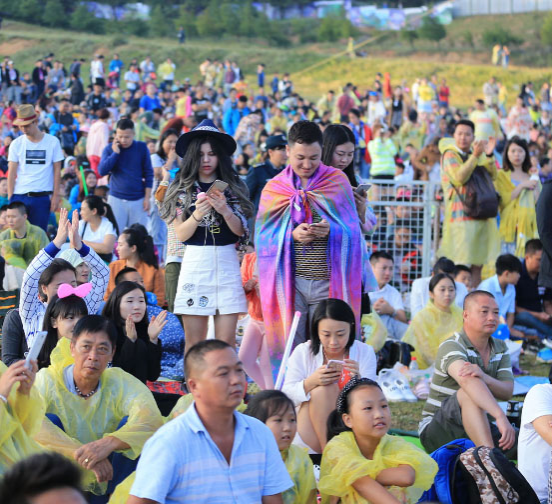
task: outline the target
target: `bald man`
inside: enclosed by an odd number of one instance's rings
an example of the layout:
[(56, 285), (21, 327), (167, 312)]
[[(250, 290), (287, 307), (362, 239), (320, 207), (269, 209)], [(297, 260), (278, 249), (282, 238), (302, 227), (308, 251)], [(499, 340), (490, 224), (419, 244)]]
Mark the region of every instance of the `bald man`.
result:
[[(507, 401), (512, 397), (514, 381), (508, 350), (505, 342), (491, 337), (498, 325), (499, 313), (498, 305), (493, 295), (484, 291), (476, 290), (466, 296), (463, 309), (463, 329), (442, 343), (438, 349), (429, 397), (425, 406), (419, 428), (420, 439), (425, 449), (430, 452), (451, 441), (460, 438), (470, 438), (477, 446), (498, 447), (505, 451), (508, 457), (515, 457), (516, 433), (496, 400)], [(489, 422), (488, 414), (496, 419), (496, 425)]]
[(138, 465), (136, 477), (127, 504), (186, 503), (226, 504), (230, 502), (242, 504), (283, 504), (281, 493), (294, 485), (281, 458), (273, 433), (260, 421), (234, 411), (243, 398), (246, 388), (246, 380), (242, 364), (231, 346), (220, 340), (205, 340), (195, 345), (187, 352), (184, 363), (188, 387), (195, 400), (187, 411), (161, 428), (145, 445)]

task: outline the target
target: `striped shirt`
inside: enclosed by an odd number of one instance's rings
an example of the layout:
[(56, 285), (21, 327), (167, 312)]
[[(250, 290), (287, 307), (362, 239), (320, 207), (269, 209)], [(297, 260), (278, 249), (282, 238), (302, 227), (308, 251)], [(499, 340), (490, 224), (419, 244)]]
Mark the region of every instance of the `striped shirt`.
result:
[[(323, 238), (317, 238), (307, 245), (294, 240), (295, 256), (295, 275), (310, 280), (328, 280), (330, 276), (329, 266), (327, 253), (328, 239), (329, 235)], [(322, 219), (320, 215), (312, 208), (312, 223), (319, 223)]]
[(137, 468), (135, 481), (130, 494), (137, 497), (148, 499), (161, 503), (259, 504), (264, 496), (280, 494), (293, 486), (272, 433), (261, 421), (235, 412), (235, 432), (230, 464), (226, 460), (201, 421), (194, 403), (187, 411), (161, 428), (145, 445)]
[(419, 426), (420, 432), (425, 428), (446, 398), (458, 391), (460, 387), (454, 378), (448, 374), (448, 369), (451, 364), (458, 360), (469, 362), (477, 365), (488, 375), (500, 381), (513, 381), (514, 379), (511, 367), (510, 357), (505, 342), (491, 337), (489, 340), (491, 349), (488, 367), (485, 367), (482, 357), (462, 330), (443, 342), (439, 347), (435, 361), (435, 369), (430, 387), (430, 394), (422, 413), (422, 420)]

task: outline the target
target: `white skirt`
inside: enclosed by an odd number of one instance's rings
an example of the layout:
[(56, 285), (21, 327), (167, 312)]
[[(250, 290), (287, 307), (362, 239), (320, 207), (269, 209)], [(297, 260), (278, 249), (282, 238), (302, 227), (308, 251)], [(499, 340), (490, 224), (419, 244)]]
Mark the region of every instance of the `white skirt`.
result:
[(188, 245), (184, 253), (177, 289), (174, 307), (174, 314), (209, 316), (209, 315), (243, 313), (247, 312), (247, 302), (242, 284), (239, 262), (235, 245), (217, 246), (200, 246)]

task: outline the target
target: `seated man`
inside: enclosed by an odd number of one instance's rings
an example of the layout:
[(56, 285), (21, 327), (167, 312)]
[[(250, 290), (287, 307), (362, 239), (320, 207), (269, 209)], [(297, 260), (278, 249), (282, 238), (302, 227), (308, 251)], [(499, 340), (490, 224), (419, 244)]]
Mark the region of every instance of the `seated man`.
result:
[(516, 338), (523, 338), (526, 336), (520, 331), (513, 328), (515, 315), (516, 299), (516, 293), (515, 286), (519, 281), (522, 269), (522, 265), (518, 258), (511, 254), (503, 254), (498, 257), (495, 264), (496, 274), (492, 277), (485, 280), (479, 285), (478, 289), (491, 293), (498, 304), (500, 317), (504, 318), (510, 331), (510, 335)]
[(548, 483), (551, 463), (552, 443), (552, 384), (538, 384), (531, 388), (526, 396), (523, 406), (518, 445), (518, 468), (527, 480), (541, 502), (548, 503)]
[[(419, 425), (420, 441), (428, 453), (455, 439), (469, 437), (477, 446), (498, 447), (505, 451), (515, 446), (515, 431), (496, 400), (506, 401), (511, 398), (513, 390), (513, 375), (508, 352), (505, 342), (491, 337), (498, 325), (499, 311), (494, 297), (488, 292), (476, 290), (465, 297), (463, 315), (464, 321), (463, 330), (440, 344), (435, 363), (435, 370), (430, 387), (430, 394), (423, 411), (423, 417)], [(488, 414), (496, 419), (496, 425), (489, 422)]]
[(283, 503), (281, 493), (293, 485), (279, 452), (274, 437), (266, 425), (235, 411), (242, 399), (246, 388), (245, 373), (234, 349), (221, 340), (205, 340), (194, 345), (185, 356), (185, 368), (188, 386), (195, 401), (187, 411), (168, 423), (156, 433), (146, 445), (138, 464), (135, 482), (132, 487), (128, 504), (149, 504), (166, 502), (224, 504), (231, 502), (272, 504)]
[(373, 253), (370, 260), (378, 286), (379, 290), (371, 292), (369, 294), (372, 310), (378, 314), (387, 328), (388, 336), (393, 339), (398, 340), (402, 339), (407, 328), (407, 320), (401, 295), (398, 290), (391, 286), (389, 283), (393, 275), (393, 258), (389, 253), (377, 251)]
[(543, 252), (543, 246), (541, 241), (537, 239), (532, 239), (527, 242), (525, 248), (525, 258), (522, 266), (520, 278), (516, 286), (516, 306), (515, 323), (530, 328), (536, 329), (540, 338), (545, 339), (552, 338), (552, 316), (547, 313), (543, 310), (543, 302), (539, 288), (539, 274)]
[(43, 229), (30, 223), (27, 218), (27, 210), (25, 204), (19, 201), (14, 201), (7, 206), (6, 217), (8, 228), (0, 233), (0, 247), (2, 255), (5, 259), (7, 264), (24, 270), (31, 262), (42, 248), (49, 244), (49, 240)]
[[(411, 311), (410, 315), (412, 319), (421, 309), (423, 309), (429, 300), (429, 285), (431, 278), (431, 276), (416, 279), (413, 283), (410, 297)], [(453, 262), (449, 259), (445, 257), (440, 257), (433, 267), (432, 275), (436, 275), (440, 273), (444, 273), (453, 276), (455, 267)], [(468, 294), (468, 290), (464, 284), (455, 280), (456, 292), (455, 302), (457, 306), (462, 307), (465, 296)]]
[(36, 386), (44, 402), (48, 418), (43, 423), (42, 428), (35, 438), (44, 448), (55, 451), (75, 460), (86, 471), (84, 484), (87, 491), (100, 495), (112, 492), (114, 487), (133, 471), (136, 464), (128, 461), (137, 459), (146, 440), (164, 423), (151, 393), (144, 384), (119, 368), (106, 368), (113, 357), (117, 335), (112, 322), (98, 315), (88, 315), (79, 320), (74, 329), (70, 348), (75, 363), (68, 366), (53, 365), (38, 372)]

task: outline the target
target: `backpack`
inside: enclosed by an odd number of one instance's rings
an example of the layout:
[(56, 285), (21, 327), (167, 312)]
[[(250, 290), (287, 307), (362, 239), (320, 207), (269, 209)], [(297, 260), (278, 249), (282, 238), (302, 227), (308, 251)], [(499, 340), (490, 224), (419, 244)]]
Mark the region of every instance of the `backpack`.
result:
[(382, 348), (377, 354), (377, 372), (385, 368), (392, 368), (398, 362), (406, 366), (410, 365), (411, 359), (411, 354), (414, 350), (414, 347), (407, 343), (390, 339), (387, 339)]
[(467, 498), (465, 502), (487, 504), (539, 504), (539, 499), (529, 484), (513, 463), (508, 460), (499, 449), (479, 446), (467, 450), (459, 456), (459, 466), (466, 482)]
[(442, 446), (433, 452), (430, 456), (438, 463), (438, 470), (431, 488), (423, 493), (418, 503), (429, 502), (439, 502), (443, 504), (451, 504), (472, 502), (465, 499), (465, 484), (458, 462), (460, 455), (466, 450), (475, 446), (471, 440), (462, 438), (450, 442)]
[(498, 215), (499, 198), (490, 175), (486, 169), (481, 166), (477, 166), (468, 180), (465, 185), (466, 191), (465, 196), (460, 195), (458, 187), (452, 186), (456, 192), (462, 204), (464, 213), (469, 217), (476, 219), (485, 219), (494, 218)]

